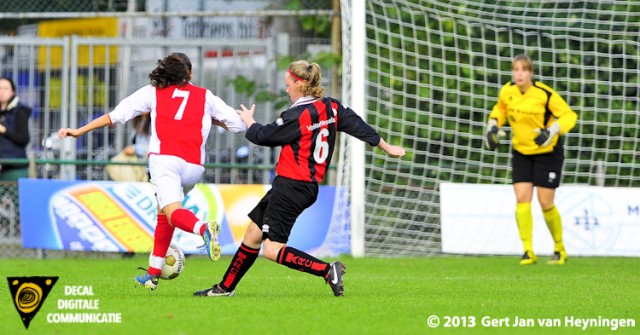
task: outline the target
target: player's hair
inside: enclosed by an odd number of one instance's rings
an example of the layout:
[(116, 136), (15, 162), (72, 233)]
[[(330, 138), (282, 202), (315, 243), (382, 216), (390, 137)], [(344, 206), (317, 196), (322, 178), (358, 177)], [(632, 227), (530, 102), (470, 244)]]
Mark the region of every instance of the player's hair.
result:
[(149, 74), (150, 84), (155, 87), (164, 88), (173, 85), (183, 86), (184, 85), (191, 80), (192, 68), (191, 62), (188, 56), (183, 53), (176, 52), (170, 54), (161, 60), (158, 60), (156, 68)]
[(304, 82), (300, 92), (307, 96), (313, 96), (317, 98), (320, 98), (324, 96), (324, 89), (321, 85), (321, 71), (320, 66), (316, 63), (310, 63), (304, 59), (291, 63), (288, 69), (289, 73), (294, 80)]
[(9, 82), (12, 90), (14, 93), (15, 95), (16, 89), (15, 84), (13, 80), (11, 78), (4, 76), (0, 76), (0, 80), (5, 80)]
[(514, 57), (512, 63), (514, 66), (517, 62), (518, 63), (522, 64), (523, 69), (526, 70), (530, 71), (532, 74), (534, 71), (533, 62), (529, 56), (525, 54), (519, 54)]

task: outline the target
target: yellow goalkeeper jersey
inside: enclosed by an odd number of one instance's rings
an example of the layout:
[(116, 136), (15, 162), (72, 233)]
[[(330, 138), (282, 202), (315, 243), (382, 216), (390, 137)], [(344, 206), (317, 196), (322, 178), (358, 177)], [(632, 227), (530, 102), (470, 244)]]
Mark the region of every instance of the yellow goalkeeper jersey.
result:
[(488, 117), (497, 119), (498, 127), (503, 126), (507, 121), (512, 129), (512, 143), (515, 150), (525, 155), (531, 155), (552, 152), (558, 141), (558, 135), (553, 139), (551, 145), (543, 148), (538, 146), (533, 139), (537, 136), (535, 129), (548, 127), (554, 122), (558, 122), (561, 135), (569, 131), (576, 125), (577, 115), (559, 94), (548, 86), (540, 82), (534, 81), (530, 87), (522, 94), (515, 82), (508, 82), (501, 88), (497, 103)]

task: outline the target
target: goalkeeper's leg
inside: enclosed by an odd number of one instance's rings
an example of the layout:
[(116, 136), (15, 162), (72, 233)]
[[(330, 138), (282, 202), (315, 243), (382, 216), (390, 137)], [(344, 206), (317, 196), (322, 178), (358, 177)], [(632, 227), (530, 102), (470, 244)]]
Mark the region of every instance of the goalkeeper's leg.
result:
[(550, 208), (543, 211), (544, 218), (554, 241), (554, 251), (565, 251), (563, 240), (562, 221), (559, 212), (555, 206)]
[(526, 202), (524, 203), (517, 203), (516, 210), (516, 219), (519, 231), (519, 234), (523, 244), (524, 249), (524, 253), (520, 262), (521, 265), (528, 265), (536, 263), (537, 259), (534, 253), (533, 254), (532, 239), (533, 221), (530, 202)]
[(549, 155), (540, 155), (536, 165), (536, 171), (534, 179), (534, 184), (537, 189), (538, 199), (542, 209), (545, 221), (554, 241), (554, 253), (548, 263), (560, 265), (565, 264), (567, 256), (563, 242), (563, 233), (561, 216), (554, 204), (555, 192), (561, 178), (562, 166), (564, 158), (561, 148), (555, 148), (553, 153)]
[(561, 265), (565, 263), (567, 258), (565, 248), (563, 242), (562, 221), (559, 212), (555, 206), (545, 210), (543, 210), (543, 213), (545, 221), (554, 241), (554, 254), (548, 264), (556, 264)]
[[(537, 259), (533, 251), (532, 241), (533, 219), (531, 209), (531, 203), (533, 196), (533, 183), (529, 182), (517, 182), (516, 175), (518, 171), (521, 175), (523, 170), (521, 165), (520, 169), (516, 172), (516, 157), (514, 154), (514, 184), (513, 184), (517, 202), (515, 215), (520, 237), (523, 243), (524, 253), (520, 261), (520, 265), (528, 265), (536, 263)], [(519, 179), (521, 176), (517, 175)]]
[(556, 264), (561, 265), (565, 263), (567, 257), (563, 241), (562, 219), (558, 210), (553, 203), (555, 193), (555, 189), (550, 188), (538, 187), (538, 194), (539, 200), (543, 209), (543, 214), (545, 221), (554, 241), (554, 254), (548, 264)]

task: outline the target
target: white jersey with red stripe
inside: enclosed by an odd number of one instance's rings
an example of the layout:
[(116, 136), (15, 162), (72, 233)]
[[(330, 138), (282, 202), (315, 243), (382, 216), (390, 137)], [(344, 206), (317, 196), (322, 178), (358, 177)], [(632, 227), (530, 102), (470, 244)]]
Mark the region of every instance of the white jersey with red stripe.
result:
[(145, 112), (150, 112), (151, 120), (151, 136), (149, 146), (149, 155), (170, 155), (179, 157), (190, 163), (203, 165), (205, 157), (205, 144), (211, 128), (213, 118), (225, 124), (229, 131), (236, 133), (246, 131), (246, 126), (237, 113), (235, 109), (229, 106), (220, 98), (214, 95), (210, 90), (190, 84), (179, 87), (175, 85), (164, 88), (158, 88), (148, 85), (141, 88), (120, 102), (113, 111), (108, 114), (111, 123), (123, 123)]

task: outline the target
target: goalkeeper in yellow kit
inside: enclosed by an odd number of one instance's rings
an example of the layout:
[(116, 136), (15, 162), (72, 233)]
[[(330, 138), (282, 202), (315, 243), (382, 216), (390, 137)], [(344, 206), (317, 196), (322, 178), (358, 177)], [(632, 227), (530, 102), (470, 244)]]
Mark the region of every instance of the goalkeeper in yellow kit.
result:
[(521, 265), (535, 264), (537, 260), (532, 247), (532, 234), (533, 222), (531, 208), (534, 187), (537, 187), (538, 200), (543, 211), (544, 218), (554, 241), (554, 252), (548, 264), (565, 264), (567, 257), (562, 236), (562, 222), (560, 214), (554, 204), (555, 189), (559, 186), (564, 159), (563, 134), (571, 130), (576, 125), (577, 115), (559, 94), (549, 87), (532, 79), (534, 71), (532, 61), (527, 55), (522, 54), (515, 57), (512, 64), (513, 80), (504, 85), (501, 89), (497, 103), (490, 114), (486, 132), (485, 141), (487, 148), (492, 150), (497, 147), (500, 135), (505, 134), (498, 129), (508, 121), (512, 131), (512, 143), (513, 147), (512, 170), (513, 185), (517, 202), (515, 214), (520, 236), (524, 247), (524, 253), (520, 261)]

